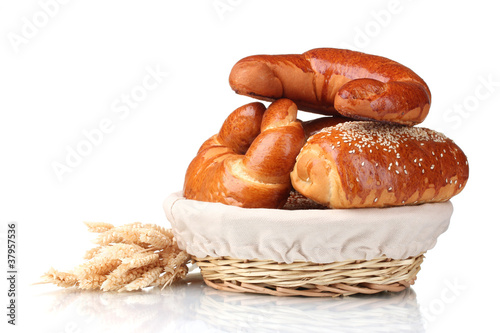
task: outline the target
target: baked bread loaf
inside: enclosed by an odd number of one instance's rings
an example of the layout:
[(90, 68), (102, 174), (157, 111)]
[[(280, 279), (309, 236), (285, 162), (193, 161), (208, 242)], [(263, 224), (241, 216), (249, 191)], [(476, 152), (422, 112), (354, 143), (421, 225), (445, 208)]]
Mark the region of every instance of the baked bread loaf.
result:
[(185, 198), (202, 201), (215, 202), (249, 208), (280, 208), (284, 205), (291, 190), (290, 173), (294, 166), (296, 157), (305, 142), (304, 132), (300, 122), (296, 120), (297, 106), (289, 99), (280, 99), (271, 104), (267, 110), (261, 103), (251, 103), (236, 109), (225, 121), (219, 133), (213, 136), (202, 145), (197, 155), (190, 164), (186, 173), (183, 193)]
[(383, 57), (343, 49), (319, 48), (300, 54), (276, 55), (257, 55), (244, 58), (237, 62), (232, 69), (229, 79), (230, 86), (236, 93), (250, 96), (259, 99), (271, 101), (281, 98), (288, 98), (294, 101), (300, 110), (329, 115), (341, 114), (350, 118), (365, 119), (412, 125), (422, 122), (428, 114), (431, 101), (431, 93), (425, 82), (410, 69), (396, 62)]
[(353, 121), (327, 128), (311, 136), (307, 141), (297, 158), (297, 162), (291, 174), (293, 187), (303, 195), (321, 204), (334, 208), (379, 207), (422, 204), (421, 203), (446, 201), (461, 191), (467, 182), (469, 172), (467, 158), (459, 147), (444, 135), (425, 128), (405, 126), (366, 121)]

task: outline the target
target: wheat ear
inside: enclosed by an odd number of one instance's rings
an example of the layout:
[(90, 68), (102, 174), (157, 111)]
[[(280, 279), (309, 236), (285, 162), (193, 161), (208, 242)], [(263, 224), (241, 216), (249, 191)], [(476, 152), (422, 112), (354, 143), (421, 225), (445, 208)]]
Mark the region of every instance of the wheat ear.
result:
[(52, 268), (42, 276), (42, 283), (52, 283), (61, 287), (76, 287), (82, 289), (99, 289), (103, 291), (129, 291), (158, 286), (165, 286), (184, 278), (188, 272), (187, 264), (190, 260), (190, 255), (179, 248), (171, 230), (154, 224), (145, 224), (137, 222), (116, 227), (111, 224), (102, 222), (84, 222), (90, 232), (99, 233), (94, 242), (99, 245), (87, 251), (84, 256), (85, 261), (70, 272), (61, 272)]

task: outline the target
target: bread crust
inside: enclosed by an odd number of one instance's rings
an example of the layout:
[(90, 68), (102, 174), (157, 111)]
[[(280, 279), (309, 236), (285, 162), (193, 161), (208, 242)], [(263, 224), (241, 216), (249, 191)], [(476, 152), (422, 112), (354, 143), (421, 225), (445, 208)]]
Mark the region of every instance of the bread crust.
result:
[(302, 54), (274, 55), (257, 55), (244, 58), (237, 62), (232, 69), (229, 79), (230, 86), (237, 93), (268, 101), (272, 101), (281, 98), (288, 98), (294, 101), (300, 110), (329, 115), (341, 115), (357, 119), (366, 119), (410, 125), (422, 122), (428, 114), (431, 102), (431, 93), (425, 81), (410, 69), (392, 60), (382, 57), (348, 50), (328, 48), (320, 48), (308, 51)]
[(291, 174), (293, 187), (303, 195), (323, 205), (336, 208), (381, 207), (409, 205), (445, 201), (462, 191), (468, 179), (469, 168), (466, 156), (456, 144), (442, 134), (422, 127), (412, 127), (365, 121), (355, 121), (340, 124), (333, 127), (326, 128), (310, 137), (298, 156), (296, 164)]

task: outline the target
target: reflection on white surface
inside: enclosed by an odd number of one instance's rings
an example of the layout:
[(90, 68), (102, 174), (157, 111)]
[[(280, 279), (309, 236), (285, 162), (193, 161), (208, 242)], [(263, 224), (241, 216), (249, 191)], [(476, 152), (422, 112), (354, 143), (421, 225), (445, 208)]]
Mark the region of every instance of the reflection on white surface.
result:
[(333, 298), (280, 297), (261, 295), (232, 293), (215, 290), (205, 285), (198, 274), (189, 274), (190, 281), (162, 289), (156, 288), (141, 292), (127, 293), (109, 293), (74, 290), (61, 290), (41, 295), (43, 303), (47, 305), (50, 327), (45, 327), (46, 331), (61, 332), (98, 332), (102, 331), (143, 332), (333, 332), (425, 332), (415, 293), (411, 288), (399, 293), (385, 293), (376, 295)]

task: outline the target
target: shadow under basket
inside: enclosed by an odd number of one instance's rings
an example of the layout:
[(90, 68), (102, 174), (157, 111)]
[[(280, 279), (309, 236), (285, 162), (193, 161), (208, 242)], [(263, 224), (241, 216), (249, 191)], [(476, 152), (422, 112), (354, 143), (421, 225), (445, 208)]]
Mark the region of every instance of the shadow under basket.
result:
[(381, 257), (368, 260), (352, 260), (335, 262), (327, 264), (320, 264), (309, 262), (280, 263), (270, 260), (244, 260), (228, 257), (218, 257), (192, 258), (193, 262), (199, 267), (204, 280), (207, 285), (219, 290), (236, 292), (266, 294), (277, 296), (297, 296), (330, 297), (345, 296), (355, 294), (373, 294), (385, 291), (394, 292), (399, 292), (414, 284), (424, 257), (424, 252), (417, 256), (404, 259), (392, 259), (385, 257)]

